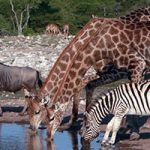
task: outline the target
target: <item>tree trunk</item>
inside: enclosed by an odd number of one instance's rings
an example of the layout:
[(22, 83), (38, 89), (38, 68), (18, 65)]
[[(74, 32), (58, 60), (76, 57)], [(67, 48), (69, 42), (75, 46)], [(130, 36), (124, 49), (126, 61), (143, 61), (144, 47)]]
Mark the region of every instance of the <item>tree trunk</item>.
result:
[(20, 26), (18, 26), (18, 36), (24, 35), (22, 33), (22, 27)]
[[(14, 5), (12, 1), (13, 0), (9, 0), (10, 2), (10, 6), (11, 4), (12, 11), (14, 15), (14, 21), (16, 25), (16, 27), (18, 31), (16, 32), (18, 32), (18, 36), (22, 35), (23, 34), (23, 30), (28, 24), (29, 19), (30, 17), (30, 5), (28, 4), (26, 5), (24, 11), (23, 9), (19, 15), (20, 17), (18, 17), (17, 13), (17, 10), (14, 9)], [(26, 11), (26, 18), (24, 18), (24, 14)], [(18, 19), (19, 18), (20, 18), (20, 20)]]

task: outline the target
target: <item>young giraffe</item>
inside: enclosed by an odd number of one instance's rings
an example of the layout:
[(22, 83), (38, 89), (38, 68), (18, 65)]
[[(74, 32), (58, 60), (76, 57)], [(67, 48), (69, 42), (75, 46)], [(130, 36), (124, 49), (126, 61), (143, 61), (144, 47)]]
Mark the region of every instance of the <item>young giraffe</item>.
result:
[[(45, 83), (44, 90), (40, 90), (38, 97), (38, 99), (41, 99), (41, 95), (49, 95), (53, 104), (57, 104), (60, 109), (58, 110), (49, 108), (51, 112), (52, 116), (50, 114), (49, 119), (51, 121), (48, 126), (48, 132), (51, 139), (61, 122), (63, 118), (66, 109), (73, 95), (78, 91), (78, 87), (84, 75), (90, 66), (97, 64), (99, 64), (97, 69), (101, 70), (106, 64), (110, 63), (114, 64), (118, 68), (126, 68), (131, 74), (131, 81), (136, 82), (141, 80), (142, 73), (145, 68), (146, 62), (149, 64), (149, 57), (150, 57), (148, 49), (149, 47), (150, 35), (148, 34), (150, 25), (146, 23), (135, 23), (118, 19), (112, 19), (100, 18), (96, 19), (92, 19), (79, 33), (72, 42), (71, 42), (58, 59), (51, 71)], [(39, 105), (38, 115), (41, 113), (42, 108)], [(33, 129), (38, 126), (33, 123)], [(39, 104), (40, 105), (42, 102), (41, 100)], [(62, 57), (65, 55), (67, 57)], [(55, 73), (57, 69), (57, 74)], [(53, 86), (56, 84), (56, 87)], [(51, 94), (56, 93), (53, 95)]]

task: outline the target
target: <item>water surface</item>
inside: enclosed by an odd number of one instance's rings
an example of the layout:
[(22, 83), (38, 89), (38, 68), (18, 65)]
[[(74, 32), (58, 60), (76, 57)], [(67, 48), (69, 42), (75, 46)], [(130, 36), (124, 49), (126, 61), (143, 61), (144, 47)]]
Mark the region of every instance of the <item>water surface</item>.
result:
[(80, 139), (80, 137), (77, 131), (72, 131), (56, 132), (54, 139), (54, 143), (47, 143), (46, 139), (45, 141), (46, 135), (46, 131), (44, 128), (43, 130), (39, 129), (39, 131), (38, 135), (32, 135), (30, 132), (29, 125), (19, 124), (10, 124), (2, 123), (4, 124), (0, 124), (0, 150), (115, 150), (137, 150), (134, 148), (132, 148), (132, 145), (125, 145), (117, 144), (115, 147), (111, 148), (101, 147), (99, 142), (101, 141), (103, 137), (103, 133), (100, 134), (90, 145), (86, 144), (81, 144)]

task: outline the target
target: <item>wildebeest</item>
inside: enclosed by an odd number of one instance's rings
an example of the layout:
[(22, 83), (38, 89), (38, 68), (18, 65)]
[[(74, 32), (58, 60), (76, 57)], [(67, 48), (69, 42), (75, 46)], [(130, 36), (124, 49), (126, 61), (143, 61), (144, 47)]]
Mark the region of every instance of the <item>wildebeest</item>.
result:
[[(36, 87), (38, 83), (39, 88), (43, 87), (42, 86), (42, 80), (41, 80), (39, 71), (36, 70), (32, 68), (28, 67), (26, 67), (10, 66), (0, 63), (0, 91), (16, 92), (22, 89), (26, 90), (30, 93), (36, 94)], [(23, 108), (22, 114), (24, 113), (27, 107), (25, 104), (24, 110)], [(0, 106), (0, 115), (2, 115), (2, 110)]]

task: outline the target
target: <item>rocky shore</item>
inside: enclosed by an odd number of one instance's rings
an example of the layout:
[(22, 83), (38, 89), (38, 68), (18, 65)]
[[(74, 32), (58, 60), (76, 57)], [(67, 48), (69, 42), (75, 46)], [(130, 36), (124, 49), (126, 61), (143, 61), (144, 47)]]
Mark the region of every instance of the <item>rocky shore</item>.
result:
[(40, 71), (43, 78), (46, 78), (49, 71), (50, 70), (60, 54), (66, 46), (67, 46), (74, 36), (69, 36), (66, 40), (63, 35), (53, 35), (53, 36), (42, 34), (44, 35), (30, 36), (32, 37), (27, 36), (23, 36), (19, 37), (15, 36), (5, 36), (0, 38), (0, 62), (4, 63), (8, 65), (23, 66), (28, 66), (36, 69)]

